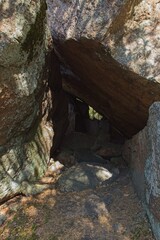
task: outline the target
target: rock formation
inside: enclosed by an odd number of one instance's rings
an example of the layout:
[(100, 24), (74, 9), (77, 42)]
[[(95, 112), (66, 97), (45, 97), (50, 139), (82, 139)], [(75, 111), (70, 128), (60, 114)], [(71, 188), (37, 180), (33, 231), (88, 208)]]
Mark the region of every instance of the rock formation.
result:
[(143, 203), (146, 210), (154, 232), (156, 239), (160, 239), (160, 195), (160, 171), (159, 167), (160, 159), (160, 102), (158, 102), (153, 104), (150, 108), (149, 113), (149, 117), (147, 125), (142, 131), (135, 135), (132, 139), (127, 141), (124, 146), (124, 150), (123, 155), (125, 160), (128, 161), (131, 169), (133, 182), (135, 186), (137, 192), (139, 196)]
[(115, 127), (121, 131), (125, 136), (130, 137), (132, 136), (145, 126), (148, 116), (148, 107), (155, 101), (160, 100), (159, 92), (160, 90), (158, 70), (159, 60), (158, 27), (159, 1), (155, 0), (152, 1), (138, 0), (131, 1), (127, 0), (122, 1), (118, 0), (111, 1), (93, 0), (71, 1), (57, 0), (55, 1), (47, 0), (49, 10), (48, 12), (50, 28), (53, 36), (57, 51), (62, 61), (65, 65), (62, 66), (62, 71), (64, 78), (63, 86), (69, 92), (82, 99), (102, 114), (109, 118)]
[(0, 200), (4, 199), (14, 194), (16, 194), (20, 184), (24, 181), (31, 181), (43, 175), (50, 157), (50, 150), (52, 143), (53, 132), (51, 123), (47, 118), (52, 106), (50, 99), (51, 94), (48, 88), (46, 80), (46, 74), (45, 59), (50, 39), (49, 33), (46, 22), (46, 4), (44, 0), (32, 1), (9, 1), (5, 0), (0, 3)]
[[(159, 56), (159, 16), (160, 2), (156, 0), (110, 0), (47, 0), (47, 4), (44, 0), (31, 1), (17, 0), (13, 1), (3, 0), (0, 4), (0, 202), (18, 193), (25, 193), (26, 189), (31, 193), (34, 181), (42, 176), (45, 172), (51, 156), (57, 150), (68, 126), (68, 99), (64, 90), (85, 102), (103, 116), (112, 125), (114, 130), (128, 138), (134, 137), (125, 143), (124, 152), (124, 157), (131, 167), (134, 184), (148, 214), (156, 238), (160, 240), (160, 222), (159, 203), (160, 191), (159, 187), (160, 177), (159, 169), (160, 129), (160, 105), (154, 101), (160, 101)], [(99, 149), (99, 143), (109, 139), (103, 130), (104, 135), (102, 139), (96, 139), (96, 144), (93, 144), (93, 136), (87, 141), (98, 154), (105, 157), (114, 157), (113, 162), (121, 156), (121, 145), (118, 149), (116, 144), (109, 145), (107, 149)], [(82, 160), (87, 156), (80, 151), (75, 156)], [(152, 103), (148, 123), (145, 128), (148, 116), (148, 110)], [(80, 137), (80, 145), (87, 145)], [(46, 16), (47, 5), (48, 9), (48, 23)], [(76, 143), (70, 138), (70, 142)], [(74, 156), (70, 156), (72, 162)], [(66, 144), (70, 144), (68, 140)]]

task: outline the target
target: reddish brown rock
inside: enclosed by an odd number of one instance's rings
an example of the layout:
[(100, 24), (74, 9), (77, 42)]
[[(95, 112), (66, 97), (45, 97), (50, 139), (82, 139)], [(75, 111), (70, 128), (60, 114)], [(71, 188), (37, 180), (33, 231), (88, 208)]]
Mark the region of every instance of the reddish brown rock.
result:
[(145, 126), (148, 116), (148, 107), (155, 101), (160, 100), (159, 92), (160, 92), (158, 65), (159, 66), (159, 46), (158, 42), (159, 28), (158, 16), (159, 14), (159, 2), (155, 0), (151, 1), (144, 1), (137, 0), (133, 1), (127, 0), (101, 1), (97, 0), (91, 1), (67, 1), (57, 0), (55, 1), (47, 0), (49, 10), (48, 11), (50, 27), (55, 44), (56, 49), (61, 59), (65, 64), (62, 70), (64, 78), (64, 89), (82, 99), (102, 114), (108, 117), (116, 128), (120, 130), (125, 136), (130, 137), (135, 134)]
[(100, 149), (96, 151), (96, 155), (97, 154), (102, 157), (105, 158), (117, 157), (122, 155), (122, 145), (110, 143), (109, 143), (105, 145), (100, 147)]
[(54, 134), (53, 143), (51, 151), (51, 155), (53, 155), (58, 149), (63, 138), (68, 125), (68, 99), (66, 95), (66, 94), (62, 88), (62, 78), (60, 72), (60, 64), (58, 59), (53, 50), (50, 55), (49, 62), (49, 87), (51, 91), (52, 111), (51, 113), (50, 111), (50, 119), (52, 119), (53, 125)]

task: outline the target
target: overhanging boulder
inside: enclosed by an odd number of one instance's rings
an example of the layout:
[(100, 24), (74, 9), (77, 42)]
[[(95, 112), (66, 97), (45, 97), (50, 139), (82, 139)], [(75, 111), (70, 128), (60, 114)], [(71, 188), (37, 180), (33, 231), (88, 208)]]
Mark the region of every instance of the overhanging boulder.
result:
[(148, 116), (148, 107), (155, 101), (160, 100), (159, 94), (160, 90), (158, 70), (159, 59), (158, 36), (158, 8), (159, 4), (156, 0), (151, 2), (139, 0), (132, 1), (128, 0), (121, 1), (117, 0), (111, 1), (67, 1), (57, 0), (53, 2), (48, 0), (48, 6), (49, 24), (55, 44), (56, 51), (64, 64), (62, 73), (64, 77), (64, 88), (68, 91), (82, 99), (92, 106), (98, 111), (110, 119), (114, 126), (122, 132), (125, 136), (130, 137), (132, 136), (145, 126)]

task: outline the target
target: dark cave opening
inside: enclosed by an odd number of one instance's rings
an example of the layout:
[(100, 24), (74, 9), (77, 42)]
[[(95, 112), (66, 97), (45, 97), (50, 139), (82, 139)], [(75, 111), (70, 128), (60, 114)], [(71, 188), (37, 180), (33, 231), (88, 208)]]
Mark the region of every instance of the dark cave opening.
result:
[(107, 136), (105, 138), (114, 143), (119, 143), (123, 144), (125, 140), (125, 138), (112, 124), (109, 120), (109, 119), (97, 112), (97, 111), (82, 100), (70, 94), (67, 94), (68, 98), (68, 113), (69, 125), (67, 130), (67, 134), (68, 134), (75, 131), (76, 132), (80, 132), (88, 134), (92, 136), (98, 136), (99, 132), (104, 132), (102, 133)]
[[(104, 114), (96, 110), (86, 102), (78, 95), (72, 94), (66, 87), (66, 81), (64, 85), (64, 80), (66, 72), (68, 68), (65, 69), (64, 65), (59, 58), (53, 51), (51, 55), (50, 60), (49, 86), (51, 90), (52, 94), (53, 110), (51, 116), (53, 123), (54, 136), (53, 141), (53, 146), (51, 150), (51, 157), (57, 156), (65, 147), (66, 141), (68, 149), (76, 150), (73, 148), (80, 149), (88, 149), (92, 151), (96, 154), (99, 154), (98, 151), (103, 152), (101, 156), (105, 158), (118, 157), (122, 155), (119, 150), (125, 142), (125, 136), (115, 127), (110, 118), (103, 115)], [(103, 153), (108, 151), (111, 153), (107, 154)], [(72, 144), (74, 141), (74, 146), (72, 149)], [(69, 72), (70, 77), (72, 73), (73, 72)]]

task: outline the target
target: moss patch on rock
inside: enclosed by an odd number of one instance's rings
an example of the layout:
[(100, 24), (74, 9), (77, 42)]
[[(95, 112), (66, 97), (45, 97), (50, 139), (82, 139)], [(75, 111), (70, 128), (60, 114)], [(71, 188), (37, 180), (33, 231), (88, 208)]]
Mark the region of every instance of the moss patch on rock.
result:
[(22, 44), (22, 50), (29, 53), (28, 56), (28, 62), (30, 62), (34, 59), (33, 58), (37, 52), (35, 48), (36, 45), (39, 44), (41, 45), (43, 41), (44, 29), (44, 18), (45, 20), (47, 6), (45, 1), (43, 0), (41, 1), (41, 6), (39, 11), (37, 14), (34, 24), (32, 24), (24, 42)]

